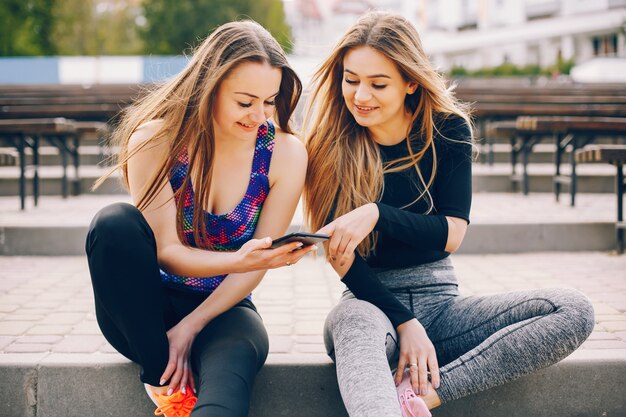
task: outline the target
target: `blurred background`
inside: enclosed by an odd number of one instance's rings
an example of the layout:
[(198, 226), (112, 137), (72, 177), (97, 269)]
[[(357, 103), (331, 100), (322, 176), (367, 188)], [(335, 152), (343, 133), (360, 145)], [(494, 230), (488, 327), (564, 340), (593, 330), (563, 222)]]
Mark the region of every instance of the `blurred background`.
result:
[(402, 14), (415, 24), (421, 34), (424, 47), (440, 70), (454, 77), (566, 77), (570, 74), (582, 82), (610, 82), (626, 80), (626, 0), (178, 0), (1, 0), (0, 9), (0, 84), (43, 83), (102, 83), (149, 82), (167, 77), (180, 70), (186, 61), (185, 55), (217, 26), (231, 20), (251, 18), (262, 24), (275, 36), (290, 55), (293, 65), (305, 78), (349, 25), (369, 9), (386, 9)]

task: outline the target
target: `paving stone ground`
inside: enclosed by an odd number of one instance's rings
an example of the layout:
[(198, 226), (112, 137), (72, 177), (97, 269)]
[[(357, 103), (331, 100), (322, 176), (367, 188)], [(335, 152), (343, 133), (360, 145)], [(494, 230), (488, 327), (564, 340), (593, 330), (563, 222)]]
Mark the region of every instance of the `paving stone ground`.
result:
[[(95, 320), (93, 298), (85, 257), (0, 257), (0, 354), (37, 354), (40, 359), (50, 354), (67, 353), (118, 355), (102, 336)], [(588, 295), (594, 304), (597, 324), (592, 335), (580, 348), (592, 351), (611, 349), (626, 350), (626, 257), (593, 252), (575, 253), (556, 253), (552, 252), (508, 255), (453, 255), (452, 259), (458, 274), (461, 292), (466, 295), (480, 295), (534, 288), (553, 287), (569, 287), (578, 289)], [(274, 354), (307, 353), (323, 353), (322, 329), (326, 315), (339, 298), (343, 287), (335, 273), (321, 258), (304, 258), (296, 265), (270, 271), (253, 295), (270, 335), (270, 352)]]

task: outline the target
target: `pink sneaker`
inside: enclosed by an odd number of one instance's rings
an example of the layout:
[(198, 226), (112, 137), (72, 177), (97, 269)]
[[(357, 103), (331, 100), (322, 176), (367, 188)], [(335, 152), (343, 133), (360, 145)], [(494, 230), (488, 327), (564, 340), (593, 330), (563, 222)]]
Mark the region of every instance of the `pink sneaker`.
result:
[(403, 417), (433, 417), (423, 399), (415, 394), (410, 383), (410, 375), (409, 370), (404, 370), (403, 378), (400, 384), (397, 388), (399, 403), (400, 403)]

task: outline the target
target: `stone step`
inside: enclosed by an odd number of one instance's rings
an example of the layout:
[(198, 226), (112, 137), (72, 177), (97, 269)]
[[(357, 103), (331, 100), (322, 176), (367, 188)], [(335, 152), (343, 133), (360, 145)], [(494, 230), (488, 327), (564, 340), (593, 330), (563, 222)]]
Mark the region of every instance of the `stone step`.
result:
[[(473, 197), (470, 225), (459, 253), (515, 253), (545, 251), (610, 251), (615, 245), (616, 198), (610, 194), (578, 194), (576, 207), (569, 206), (566, 198), (557, 203), (552, 195), (545, 193), (538, 193), (525, 196), (518, 193), (477, 193)], [(66, 199), (58, 197), (42, 197), (38, 207), (34, 208), (30, 199), (26, 210), (20, 212), (16, 197), (0, 197), (0, 255), (82, 255), (84, 251), (84, 240), (88, 226), (93, 216), (100, 208), (117, 201), (129, 201), (129, 197), (121, 195), (85, 195)], [(290, 231), (306, 230), (300, 208), (291, 223)]]
[[(110, 153), (110, 150), (99, 146), (96, 142), (91, 141), (86, 143), (82, 143), (79, 149), (81, 165), (97, 165), (101, 163), (105, 153)], [(533, 152), (530, 156), (530, 163), (549, 163), (553, 162), (554, 156), (554, 144), (542, 143), (534, 146)], [(40, 146), (39, 151), (40, 165), (44, 166), (49, 165), (61, 165), (58, 148), (50, 146)], [(509, 163), (511, 146), (507, 143), (494, 143), (493, 148), (494, 162), (499, 163)], [(480, 147), (479, 157), (478, 160), (482, 162), (487, 158), (488, 152), (488, 147)], [(27, 156), (26, 160), (28, 164), (32, 163), (31, 153), (29, 148), (26, 149)], [(16, 154), (15, 148), (0, 147), (0, 150), (5, 150)], [(569, 153), (564, 153), (564, 161), (568, 160)]]
[[(40, 354), (0, 354), (0, 417), (106, 417), (149, 416), (154, 409), (138, 378), (138, 367), (117, 355), (52, 354), (44, 357)], [(626, 398), (623, 394), (623, 388), (626, 384), (626, 349), (606, 350), (579, 350), (560, 363), (501, 386), (451, 402), (433, 410), (433, 417), (528, 417), (623, 416), (626, 412)], [(257, 378), (252, 396), (250, 417), (300, 416), (305, 417), (347, 417), (337, 385), (334, 367), (325, 355), (290, 355), (271, 355)], [(363, 392), (363, 401), (368, 401), (367, 395)]]
[[(594, 143), (599, 144), (606, 144), (625, 143), (623, 137), (621, 138), (602, 136), (604, 137), (599, 137), (594, 140)], [(510, 144), (510, 137), (493, 137), (489, 139), (494, 143), (506, 144)], [(546, 137), (539, 143), (544, 144), (553, 144), (555, 139)], [(482, 144), (486, 143), (486, 139), (483, 137), (479, 138), (476, 138), (477, 143)]]
[[(532, 152), (529, 157), (529, 162), (534, 164), (535, 163), (548, 164), (553, 163), (555, 146), (552, 144), (542, 144), (544, 143), (535, 145)], [(511, 159), (511, 146), (507, 143), (497, 143), (493, 145), (493, 163), (510, 163)], [(481, 147), (478, 157), (478, 162), (484, 162), (488, 160), (489, 156), (489, 152), (487, 147)], [(563, 157), (563, 161), (569, 161), (569, 154), (567, 151)]]
[[(512, 170), (510, 164), (502, 163), (491, 165), (476, 163), (473, 166), (473, 191), (478, 192), (505, 192), (514, 191), (513, 185), (510, 178)], [(578, 191), (584, 193), (613, 193), (615, 188), (615, 168), (609, 165), (580, 164), (577, 169), (578, 177)], [(116, 174), (111, 177), (97, 191), (90, 191), (94, 181), (108, 170), (104, 167), (88, 165), (79, 168), (80, 178), (78, 184), (82, 193), (109, 194), (126, 194)], [(530, 164), (529, 169), (529, 184), (531, 192), (552, 192), (553, 188), (554, 164)], [(62, 169), (57, 166), (41, 166), (38, 172), (40, 180), (40, 195), (61, 195), (61, 183)], [(0, 167), (0, 196), (19, 196), (19, 169), (15, 167)], [(29, 169), (27, 175), (28, 179), (26, 183), (27, 195), (32, 195), (32, 169)], [(74, 178), (74, 167), (68, 167), (68, 178)], [(570, 173), (570, 167), (565, 164), (562, 168), (562, 174)], [(521, 173), (521, 165), (517, 166), (517, 172)], [(562, 188), (567, 192), (567, 187)]]
[[(492, 165), (478, 164), (473, 164), (473, 192), (506, 192), (521, 190), (521, 183), (511, 183), (512, 168), (510, 163), (497, 163)], [(615, 168), (607, 164), (578, 164), (577, 169), (577, 191), (583, 193), (615, 193)], [(528, 165), (529, 185), (530, 192), (549, 193), (553, 192), (554, 177), (556, 170), (554, 164), (548, 163), (543, 164), (536, 163)], [(561, 168), (561, 175), (567, 175), (571, 173), (571, 166), (565, 163)], [(516, 164), (516, 174), (522, 174), (522, 165)], [(569, 188), (563, 185), (562, 190), (567, 193)]]
[[(138, 379), (138, 368), (121, 357), (104, 339), (96, 323), (94, 302), (85, 255), (74, 257), (0, 257), (0, 417), (149, 416), (153, 409)], [(626, 288), (623, 281), (623, 258), (602, 253), (545, 253), (502, 255), (452, 255), (461, 294), (480, 296), (501, 292), (553, 287), (570, 287), (584, 292), (592, 301), (596, 315), (596, 325), (591, 335), (577, 351), (560, 363), (513, 382), (445, 405), (433, 412), (434, 417), (570, 417), (595, 416), (620, 417), (626, 414), (626, 399), (622, 393), (626, 382)], [(346, 417), (337, 388), (333, 365), (324, 353), (322, 334), (325, 316), (339, 298), (344, 288), (334, 271), (322, 258), (306, 257), (295, 265), (271, 270), (253, 293), (253, 298), (269, 334), (270, 355), (258, 378), (253, 394), (251, 416)], [(478, 202), (477, 209), (493, 202)]]
[[(79, 159), (81, 166), (96, 166), (102, 163), (108, 157), (105, 154), (106, 150), (98, 146), (81, 146), (79, 149)], [(39, 148), (39, 166), (61, 166), (62, 163), (60, 154), (58, 148), (49, 146)], [(30, 166), (33, 162), (32, 153), (27, 150), (26, 155), (26, 163)], [(72, 165), (71, 157), (68, 154), (68, 165)]]
[[(593, 223), (574, 223), (528, 224), (524, 223), (506, 224), (498, 223), (473, 225), (469, 227), (462, 246), (458, 253), (467, 254), (478, 254), (519, 253), (541, 251), (611, 251), (615, 246), (615, 225), (609, 221)], [(0, 226), (0, 255), (19, 256), (67, 256), (84, 254), (84, 243), (87, 230), (86, 226), (45, 226), (30, 227)], [(301, 230), (301, 225), (292, 225), (290, 232)]]

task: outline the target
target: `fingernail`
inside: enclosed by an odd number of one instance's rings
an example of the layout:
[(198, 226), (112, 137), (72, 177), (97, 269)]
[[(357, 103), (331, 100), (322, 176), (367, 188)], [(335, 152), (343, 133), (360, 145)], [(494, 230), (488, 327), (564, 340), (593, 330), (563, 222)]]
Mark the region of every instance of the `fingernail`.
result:
[(395, 382), (395, 383), (396, 388), (399, 384), (398, 381), (393, 381)]
[(173, 389), (171, 388), (169, 388), (167, 392), (167, 394), (168, 396), (172, 394), (173, 393)]
[(197, 393), (197, 392), (196, 388), (193, 388), (193, 392), (196, 393)]
[(440, 384), (439, 383), (438, 381), (434, 386), (435, 389), (438, 389)]
[(317, 250), (318, 249), (317, 245), (313, 245), (312, 250)]
[(302, 247), (304, 244), (302, 242), (298, 242), (297, 245), (297, 247)]
[(166, 380), (165, 379), (161, 379), (159, 383), (160, 386), (161, 384), (161, 386), (165, 384)]
[(186, 394), (186, 388), (184, 385), (181, 390), (183, 394)]

